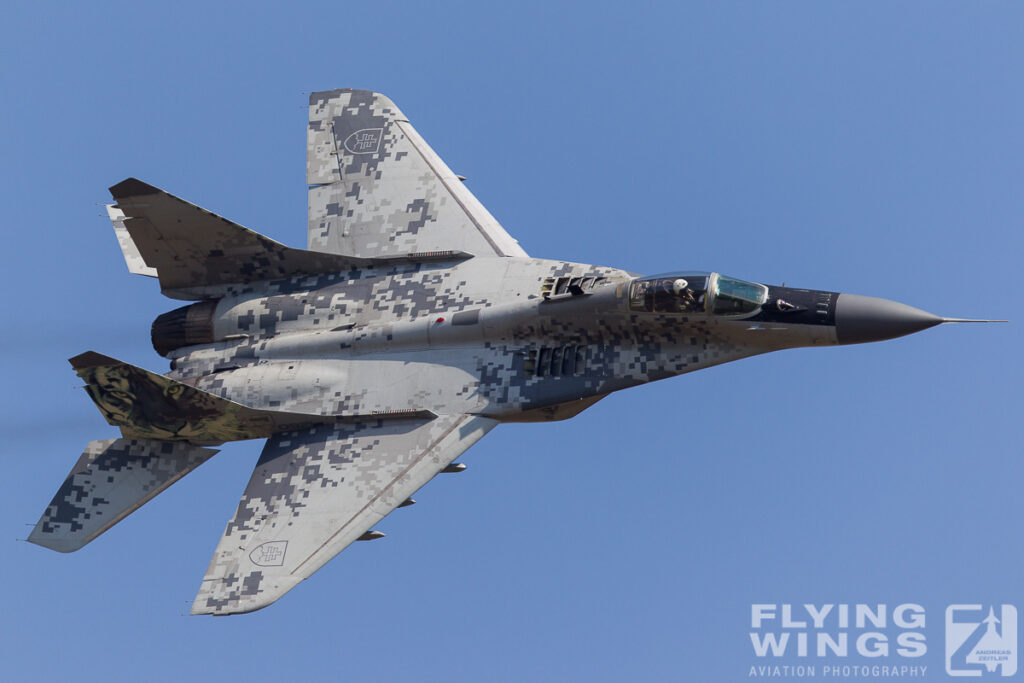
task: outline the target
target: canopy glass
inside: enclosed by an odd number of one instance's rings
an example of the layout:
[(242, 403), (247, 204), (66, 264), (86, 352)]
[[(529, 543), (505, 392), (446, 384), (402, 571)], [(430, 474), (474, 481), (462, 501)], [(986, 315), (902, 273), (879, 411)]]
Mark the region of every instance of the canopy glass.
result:
[(743, 281), (716, 273), (696, 272), (677, 272), (650, 276), (636, 279), (631, 284), (629, 297), (631, 310), (646, 312), (671, 313), (704, 313), (722, 316), (740, 316), (756, 312), (767, 299), (769, 289), (761, 284)]

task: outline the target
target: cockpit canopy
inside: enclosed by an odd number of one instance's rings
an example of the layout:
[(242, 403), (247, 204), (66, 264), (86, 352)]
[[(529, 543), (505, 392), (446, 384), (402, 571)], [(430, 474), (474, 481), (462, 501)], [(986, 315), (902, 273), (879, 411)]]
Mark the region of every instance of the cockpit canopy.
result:
[(716, 273), (698, 272), (680, 272), (655, 275), (636, 279), (631, 283), (629, 298), (631, 310), (643, 312), (674, 313), (703, 313), (724, 316), (740, 316), (756, 312), (767, 299), (769, 288), (760, 284), (743, 281)]

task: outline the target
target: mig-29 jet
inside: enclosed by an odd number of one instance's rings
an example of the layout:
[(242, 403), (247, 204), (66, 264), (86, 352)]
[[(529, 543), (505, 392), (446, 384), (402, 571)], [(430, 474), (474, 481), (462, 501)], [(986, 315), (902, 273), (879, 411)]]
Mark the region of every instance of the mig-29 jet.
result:
[(158, 278), (163, 294), (193, 303), (155, 318), (151, 336), (156, 351), (171, 360), (171, 371), (162, 376), (89, 350), (69, 360), (92, 399), (123, 438), (90, 442), (27, 540), (65, 553), (79, 549), (218, 452), (208, 447), (233, 440), (267, 439), (258, 463), (206, 571), (191, 613), (221, 615), (249, 612), (271, 604), (353, 542), (383, 536), (372, 527), (439, 473), (460, 470), (456, 458), (499, 423), (559, 420), (574, 416), (612, 392), (778, 349), (881, 341), (952, 321), (893, 301), (835, 292), (769, 286), (708, 272), (682, 272), (642, 277), (616, 268), (531, 258), (474, 197), (387, 97), (370, 91), (336, 90), (311, 94), (307, 143), (308, 249), (292, 249), (133, 178), (114, 185), (108, 211), (130, 272)]

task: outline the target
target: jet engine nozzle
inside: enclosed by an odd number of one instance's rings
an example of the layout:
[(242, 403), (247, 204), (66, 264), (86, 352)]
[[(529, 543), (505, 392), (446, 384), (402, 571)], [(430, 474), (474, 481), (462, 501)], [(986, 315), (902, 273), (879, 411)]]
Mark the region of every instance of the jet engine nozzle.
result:
[(937, 325), (944, 322), (943, 318), (904, 304), (886, 299), (841, 293), (836, 303), (835, 324), (838, 344), (854, 344), (886, 340), (914, 333)]
[(218, 301), (204, 301), (176, 309), (158, 316), (154, 321), (151, 328), (151, 337), (154, 349), (161, 355), (166, 356), (176, 349), (186, 346), (214, 342), (213, 318)]

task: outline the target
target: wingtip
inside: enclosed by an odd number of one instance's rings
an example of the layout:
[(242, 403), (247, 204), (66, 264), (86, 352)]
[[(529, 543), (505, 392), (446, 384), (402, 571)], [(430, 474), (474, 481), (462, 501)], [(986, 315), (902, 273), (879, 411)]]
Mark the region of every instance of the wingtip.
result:
[(272, 586), (253, 594), (245, 595), (240, 594), (237, 587), (233, 589), (224, 585), (224, 578), (211, 579), (205, 578), (191, 606), (190, 614), (194, 616), (207, 615), (218, 617), (251, 613), (268, 607), (301, 582), (302, 578), (289, 575), (277, 576)]
[(37, 526), (25, 541), (60, 553), (67, 554), (77, 551), (86, 545), (93, 538), (83, 539), (70, 539), (58, 536), (53, 536), (45, 534)]
[(156, 194), (161, 190), (135, 178), (130, 177), (109, 188), (110, 193), (115, 200), (137, 196)]

